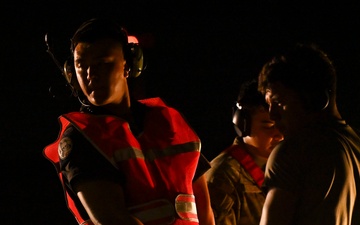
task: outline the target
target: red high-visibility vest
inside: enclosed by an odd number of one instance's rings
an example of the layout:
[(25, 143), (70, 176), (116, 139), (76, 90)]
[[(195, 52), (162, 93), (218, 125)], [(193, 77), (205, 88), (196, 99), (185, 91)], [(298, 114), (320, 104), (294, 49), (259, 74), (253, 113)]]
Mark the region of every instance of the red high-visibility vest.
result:
[[(192, 188), (192, 182), (200, 154), (200, 139), (177, 110), (165, 105), (161, 98), (152, 98), (139, 101), (151, 108), (146, 115), (143, 133), (137, 138), (133, 135), (127, 122), (119, 117), (104, 115), (95, 115), (78, 112), (73, 112), (60, 116), (61, 129), (57, 140), (44, 149), (44, 155), (54, 164), (63, 185), (63, 178), (59, 166), (58, 146), (63, 133), (70, 123), (77, 128), (109, 162), (126, 175), (126, 182), (124, 190), (129, 211), (147, 225), (174, 224), (178, 225), (189, 224), (193, 225), (198, 224), (195, 201)], [(82, 218), (71, 197), (64, 187), (68, 207), (75, 217), (79, 224), (92, 224), (91, 221), (86, 221)]]

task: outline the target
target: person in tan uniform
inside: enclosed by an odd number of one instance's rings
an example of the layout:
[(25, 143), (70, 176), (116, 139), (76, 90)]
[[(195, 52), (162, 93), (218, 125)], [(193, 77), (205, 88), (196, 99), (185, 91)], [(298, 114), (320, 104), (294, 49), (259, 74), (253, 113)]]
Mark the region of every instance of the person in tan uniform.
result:
[(274, 147), (281, 141), (283, 137), (276, 127), (274, 121), (270, 119), (268, 107), (263, 95), (257, 89), (257, 81), (250, 81), (243, 84), (240, 91), (233, 115), (233, 121), (237, 136), (232, 144), (211, 161), (212, 168), (206, 173), (211, 202), (214, 213), (216, 224), (221, 225), (258, 225), (259, 223), (263, 204), (265, 199), (265, 194), (262, 192), (261, 187), (264, 177), (264, 169), (269, 155)]

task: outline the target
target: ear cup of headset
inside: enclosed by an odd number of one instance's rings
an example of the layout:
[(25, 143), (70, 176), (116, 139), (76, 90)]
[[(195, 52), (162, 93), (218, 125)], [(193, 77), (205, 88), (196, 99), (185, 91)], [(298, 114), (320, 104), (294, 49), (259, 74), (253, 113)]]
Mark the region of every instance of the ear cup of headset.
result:
[(328, 91), (323, 91), (325, 92), (312, 92), (305, 94), (304, 99), (306, 108), (311, 111), (321, 111), (327, 108), (328, 105), (330, 100), (329, 93)]
[(78, 92), (75, 90), (79, 89), (79, 86), (75, 77), (75, 71), (73, 63), (73, 59), (74, 58), (70, 57), (65, 61), (63, 70), (63, 74), (68, 84), (72, 90), (72, 94), (76, 97), (78, 96)]
[(68, 57), (70, 58), (66, 60), (64, 64), (64, 74), (65, 78), (70, 85), (72, 83), (72, 79), (75, 74), (73, 63), (73, 61), (72, 57)]
[(232, 121), (234, 125), (235, 130), (238, 136), (243, 137), (249, 136), (251, 131), (251, 119), (249, 114), (246, 110), (246, 109), (241, 108), (243, 109), (236, 108), (235, 112), (233, 113), (233, 117)]
[(129, 59), (126, 60), (129, 61), (129, 77), (135, 78), (139, 76), (142, 72), (144, 69), (144, 58), (142, 49), (138, 44), (134, 43), (129, 43), (127, 47), (129, 48), (130, 55)]

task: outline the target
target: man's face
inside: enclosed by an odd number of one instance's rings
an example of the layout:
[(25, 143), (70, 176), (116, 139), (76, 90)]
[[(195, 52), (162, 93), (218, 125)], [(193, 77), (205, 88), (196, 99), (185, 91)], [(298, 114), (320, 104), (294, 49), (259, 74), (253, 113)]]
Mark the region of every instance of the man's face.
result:
[(276, 125), (281, 132), (286, 136), (288, 134), (298, 130), (300, 128), (306, 123), (306, 116), (308, 112), (305, 109), (298, 93), (291, 89), (287, 88), (279, 82), (275, 82), (270, 84), (266, 92), (265, 97), (266, 100), (269, 105), (270, 118), (275, 121)]
[(283, 135), (279, 131), (275, 125), (274, 121), (270, 119), (269, 111), (262, 106), (257, 108), (255, 112), (251, 116), (251, 135), (243, 138), (245, 143), (254, 147), (257, 149), (257, 154), (265, 158), (269, 158), (268, 157), (275, 146), (283, 139)]
[(112, 39), (102, 39), (93, 43), (79, 43), (76, 47), (74, 53), (74, 64), (78, 82), (84, 94), (93, 105), (102, 106), (112, 104), (119, 104), (128, 93), (125, 69), (126, 62), (124, 58), (124, 54), (120, 43)]

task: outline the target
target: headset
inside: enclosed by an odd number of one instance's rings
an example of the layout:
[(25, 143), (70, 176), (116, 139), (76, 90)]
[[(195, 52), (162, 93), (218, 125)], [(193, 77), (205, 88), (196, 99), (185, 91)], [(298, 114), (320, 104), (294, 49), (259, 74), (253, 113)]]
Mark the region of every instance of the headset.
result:
[(330, 96), (331, 90), (327, 90), (323, 91), (324, 90), (320, 90), (318, 91), (308, 91), (308, 93), (306, 93), (302, 94), (303, 99), (304, 103), (304, 107), (308, 110), (313, 112), (317, 112), (325, 110), (328, 106), (330, 102)]
[[(127, 43), (123, 46), (125, 61), (126, 59), (126, 68), (130, 79), (131, 78), (135, 78), (139, 76), (146, 68), (143, 51), (139, 44), (138, 39), (134, 36), (129, 36), (125, 28), (115, 23), (111, 23), (113, 24), (109, 24), (111, 31), (119, 37), (122, 44)], [(79, 89), (75, 73), (73, 54), (68, 58), (62, 66), (53, 54), (52, 47), (49, 43), (49, 38), (47, 33), (45, 36), (45, 42), (47, 46), (47, 51), (59, 69), (69, 85), (73, 96), (78, 97), (77, 91)], [(93, 18), (83, 23), (77, 30), (71, 40), (71, 44), (70, 49), (72, 54), (73, 53), (78, 41), (76, 38), (84, 32), (86, 32), (93, 26), (105, 25), (103, 24), (110, 21), (102, 21), (96, 18)]]
[(233, 115), (232, 120), (236, 132), (239, 137), (245, 137), (250, 135), (251, 131), (251, 116), (246, 107), (243, 107), (238, 101), (235, 106), (233, 108)]
[(234, 126), (236, 132), (239, 137), (245, 137), (251, 135), (252, 118), (252, 114), (258, 109), (256, 108), (262, 107), (267, 108), (268, 106), (263, 95), (258, 89), (258, 81), (255, 79), (251, 79), (242, 83), (237, 99), (233, 108), (232, 122)]

